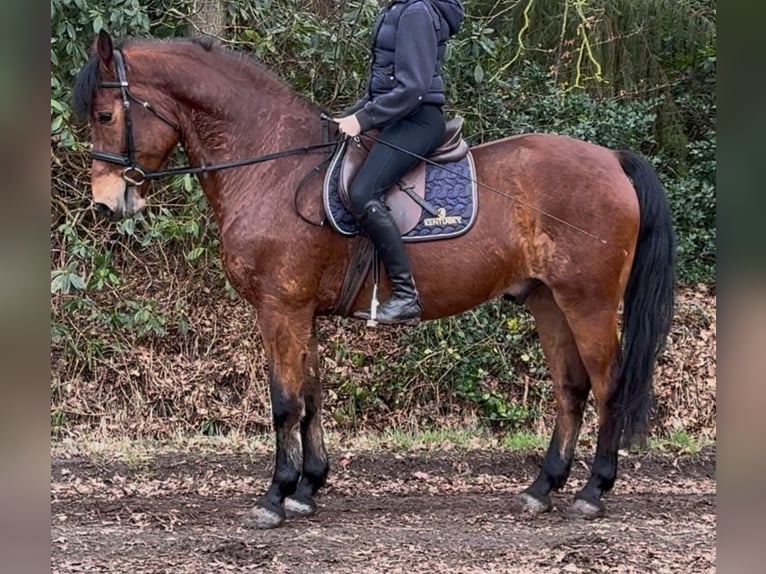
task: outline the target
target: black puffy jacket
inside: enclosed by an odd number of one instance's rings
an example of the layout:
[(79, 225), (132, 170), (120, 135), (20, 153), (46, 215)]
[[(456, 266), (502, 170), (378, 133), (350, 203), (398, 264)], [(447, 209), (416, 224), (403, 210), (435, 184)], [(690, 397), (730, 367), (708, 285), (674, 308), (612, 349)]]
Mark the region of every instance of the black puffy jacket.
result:
[(445, 103), (441, 66), (444, 58), (447, 40), (459, 31), (464, 17), (464, 11), (460, 0), (393, 0), (380, 13), (373, 28), (370, 70), (365, 96), (343, 114), (356, 113), (363, 131), (376, 127), (383, 127), (407, 115), (423, 103), (441, 105)]

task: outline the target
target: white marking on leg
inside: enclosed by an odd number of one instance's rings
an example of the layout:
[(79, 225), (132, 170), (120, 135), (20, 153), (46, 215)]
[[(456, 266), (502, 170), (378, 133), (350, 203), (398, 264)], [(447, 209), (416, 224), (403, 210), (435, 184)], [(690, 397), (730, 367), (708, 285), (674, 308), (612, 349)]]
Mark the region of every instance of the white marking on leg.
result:
[(288, 434), (288, 444), (284, 446), (287, 450), (288, 459), (294, 468), (301, 470), (303, 457), (302, 454), (302, 443), (300, 431), (300, 424), (295, 424)]
[(291, 497), (287, 497), (284, 502), (284, 508), (288, 516), (308, 516), (314, 514), (316, 511), (316, 507), (297, 500)]

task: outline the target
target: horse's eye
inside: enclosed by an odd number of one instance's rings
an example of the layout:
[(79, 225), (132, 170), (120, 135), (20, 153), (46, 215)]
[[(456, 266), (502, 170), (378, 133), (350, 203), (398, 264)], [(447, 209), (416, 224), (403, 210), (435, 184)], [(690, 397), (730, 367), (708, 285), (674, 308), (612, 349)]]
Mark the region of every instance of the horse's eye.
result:
[(100, 112), (97, 116), (98, 120), (101, 124), (105, 124), (110, 122), (112, 118), (112, 113), (108, 112)]

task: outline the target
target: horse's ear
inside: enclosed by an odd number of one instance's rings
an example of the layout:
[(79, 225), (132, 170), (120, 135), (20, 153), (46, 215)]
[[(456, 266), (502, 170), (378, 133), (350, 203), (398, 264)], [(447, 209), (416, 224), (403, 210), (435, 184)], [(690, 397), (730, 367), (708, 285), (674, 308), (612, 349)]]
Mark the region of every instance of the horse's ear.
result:
[(111, 37), (104, 29), (100, 30), (98, 35), (94, 42), (93, 50), (99, 57), (103, 65), (108, 69), (111, 67), (113, 55), (113, 45)]

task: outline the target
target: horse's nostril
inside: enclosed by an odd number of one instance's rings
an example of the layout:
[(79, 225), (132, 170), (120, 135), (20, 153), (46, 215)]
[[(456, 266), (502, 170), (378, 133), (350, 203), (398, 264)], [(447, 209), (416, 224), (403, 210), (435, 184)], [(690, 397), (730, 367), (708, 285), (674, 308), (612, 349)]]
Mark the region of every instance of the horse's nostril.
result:
[(102, 203), (96, 203), (95, 208), (96, 212), (101, 216), (110, 219), (112, 219), (114, 215), (114, 211), (106, 205)]

